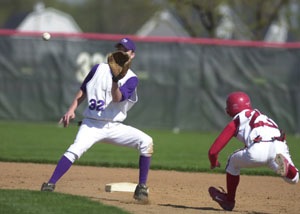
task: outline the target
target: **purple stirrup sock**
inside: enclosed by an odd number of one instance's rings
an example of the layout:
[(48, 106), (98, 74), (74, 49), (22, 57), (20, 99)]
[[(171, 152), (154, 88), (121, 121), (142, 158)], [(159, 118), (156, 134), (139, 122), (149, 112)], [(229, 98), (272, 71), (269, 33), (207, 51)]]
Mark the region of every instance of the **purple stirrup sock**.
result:
[(62, 156), (62, 157), (58, 163), (53, 174), (48, 183), (52, 183), (54, 184), (67, 172), (70, 167), (71, 167), (72, 163), (69, 159), (64, 156)]
[(139, 184), (146, 184), (149, 170), (150, 167), (151, 157), (140, 156), (139, 163), (139, 170), (140, 168), (139, 175)]

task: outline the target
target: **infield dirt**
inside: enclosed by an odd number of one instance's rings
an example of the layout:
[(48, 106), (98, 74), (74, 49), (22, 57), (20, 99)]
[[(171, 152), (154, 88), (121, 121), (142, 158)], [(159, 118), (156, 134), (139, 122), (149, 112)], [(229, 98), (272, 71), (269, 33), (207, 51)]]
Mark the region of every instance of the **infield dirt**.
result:
[[(137, 182), (138, 174), (138, 169), (112, 168), (81, 166), (74, 165), (61, 179), (57, 184), (56, 188), (56, 192), (85, 196), (103, 203), (119, 207), (135, 214), (180, 214), (185, 213), (189, 214), (200, 213), (198, 214), (228, 213), (221, 209), (216, 202), (212, 201), (208, 193), (208, 188), (211, 186), (226, 188), (225, 175), (219, 174), (197, 173), (178, 172), (174, 171), (150, 170), (148, 182), (150, 197), (150, 203), (146, 205), (138, 204), (133, 198), (133, 193), (114, 192), (112, 193), (105, 192), (105, 184), (116, 182)], [(292, 185), (288, 184), (279, 177), (259, 176), (243, 176), (242, 174), (236, 200), (236, 206), (232, 213), (240, 214), (275, 214), (279, 213), (300, 214), (300, 184)], [(56, 165), (23, 163), (14, 163), (0, 162), (0, 189), (17, 189), (40, 190), (41, 184), (49, 179)]]

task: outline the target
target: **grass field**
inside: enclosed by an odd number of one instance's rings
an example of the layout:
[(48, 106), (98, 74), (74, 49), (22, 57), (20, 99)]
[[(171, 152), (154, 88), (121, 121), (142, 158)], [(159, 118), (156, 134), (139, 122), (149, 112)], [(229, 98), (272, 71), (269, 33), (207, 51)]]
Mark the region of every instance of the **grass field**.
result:
[[(78, 130), (78, 126), (72, 125), (68, 128), (60, 128), (54, 123), (30, 123), (12, 122), (0, 121), (0, 161), (30, 162), (43, 163), (56, 163), (71, 144), (72, 144)], [(175, 134), (167, 130), (142, 130), (154, 138), (154, 153), (151, 165), (151, 169), (160, 169), (184, 171), (205, 172), (209, 171), (208, 150), (219, 133), (184, 132)], [(97, 143), (74, 164), (113, 167), (130, 167), (137, 168), (139, 155), (137, 150), (105, 144)], [(237, 149), (244, 146), (234, 138), (224, 149), (219, 156), (219, 160), (223, 167), (213, 171), (222, 173), (226, 164), (228, 156)], [(296, 156), (300, 150), (299, 138), (292, 136), (288, 136), (287, 139), (291, 155), (296, 166), (300, 164), (300, 156)], [(243, 169), (242, 173), (248, 174), (267, 175), (276, 175), (267, 168)]]
[[(0, 161), (21, 162), (48, 163), (56, 164), (57, 162), (75, 138), (78, 127), (72, 124), (69, 128), (60, 128), (54, 123), (26, 123), (18, 122), (0, 121)], [(142, 130), (154, 138), (154, 153), (151, 165), (151, 169), (157, 170), (161, 169), (183, 171), (203, 172), (224, 173), (224, 170), (228, 156), (237, 149), (243, 147), (243, 144), (234, 139), (226, 146), (219, 156), (219, 160), (223, 166), (221, 168), (213, 171), (209, 170), (208, 150), (219, 133), (184, 132), (175, 134), (167, 130)], [(127, 213), (116, 208), (105, 206), (97, 202), (93, 202), (86, 198), (60, 194), (42, 194), (39, 192), (22, 190), (0, 190), (0, 213), (40, 213), (42, 214), (55, 213), (51, 208), (51, 204), (55, 204), (62, 214), (72, 212), (78, 209), (78, 213), (82, 213), (79, 205), (88, 213)], [(113, 167), (128, 167), (137, 168), (139, 155), (137, 150), (98, 143), (95, 145), (74, 164)], [(299, 138), (292, 136), (288, 136), (287, 140), (293, 160), (296, 166), (300, 166), (300, 156), (298, 155), (300, 148)], [(264, 168), (241, 170), (241, 174), (270, 175), (275, 175), (270, 169)], [(63, 197), (65, 204), (59, 204)]]
[(115, 207), (110, 206), (101, 204), (97, 202), (84, 197), (77, 196), (59, 193), (47, 193), (34, 191), (24, 190), (0, 190), (0, 213), (3, 214), (68, 214), (81, 214), (85, 213), (92, 214), (97, 214), (101, 213), (106, 214), (125, 214), (129, 212), (127, 212)]

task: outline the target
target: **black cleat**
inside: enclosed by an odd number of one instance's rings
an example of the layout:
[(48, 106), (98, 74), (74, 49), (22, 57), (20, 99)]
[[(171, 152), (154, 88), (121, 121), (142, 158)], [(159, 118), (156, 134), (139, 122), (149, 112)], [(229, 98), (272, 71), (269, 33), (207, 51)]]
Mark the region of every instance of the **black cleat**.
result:
[(55, 188), (55, 184), (51, 183), (43, 183), (41, 189), (41, 191), (46, 192), (53, 192)]
[(148, 202), (148, 187), (144, 184), (138, 184), (136, 187), (134, 194), (134, 198), (139, 201), (144, 202)]

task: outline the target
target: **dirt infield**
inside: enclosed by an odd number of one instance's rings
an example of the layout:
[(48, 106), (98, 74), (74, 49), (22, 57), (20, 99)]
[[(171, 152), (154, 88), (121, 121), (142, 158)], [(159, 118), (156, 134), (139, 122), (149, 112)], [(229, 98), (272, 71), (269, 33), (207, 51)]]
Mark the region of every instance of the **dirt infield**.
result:
[[(56, 191), (64, 193), (86, 196), (106, 204), (117, 206), (136, 214), (147, 214), (170, 213), (174, 214), (191, 213), (207, 214), (220, 213), (226, 213), (209, 197), (207, 189), (211, 186), (220, 186), (225, 187), (225, 175), (221, 175), (201, 173), (190, 173), (170, 171), (157, 171), (151, 170), (149, 176), (148, 184), (150, 191), (150, 204), (144, 205), (136, 203), (132, 197), (134, 193), (109, 193), (105, 192), (105, 184), (115, 182), (137, 182), (138, 169), (110, 168), (79, 166), (73, 165), (69, 171), (57, 184)], [(233, 213), (250, 214), (267, 214), (286, 213), (293, 214), (300, 213), (300, 184), (292, 185), (288, 184), (278, 177), (258, 176), (241, 176), (239, 188), (237, 194), (236, 206)], [(0, 189), (22, 189), (39, 190), (43, 182), (48, 180), (56, 165), (16, 163), (10, 163), (0, 162)]]

